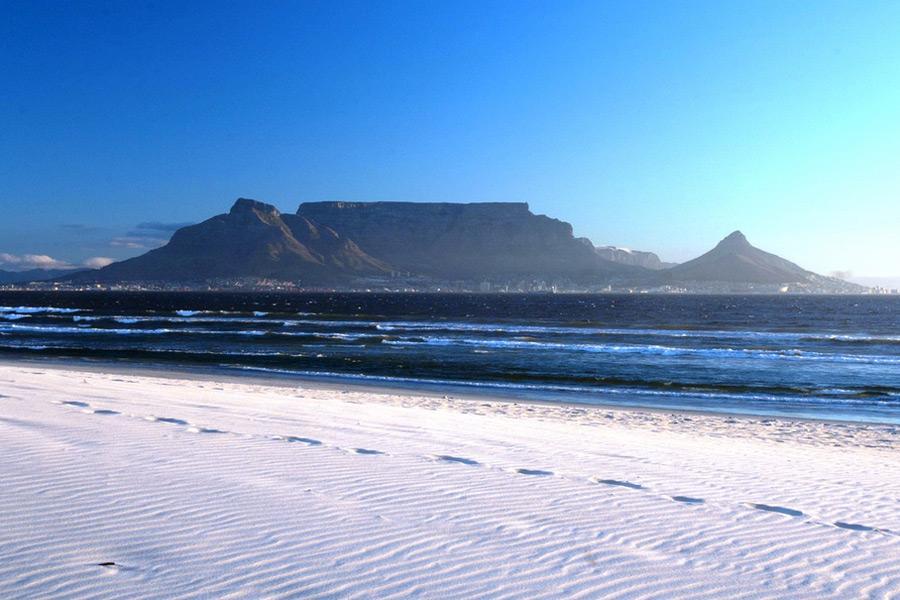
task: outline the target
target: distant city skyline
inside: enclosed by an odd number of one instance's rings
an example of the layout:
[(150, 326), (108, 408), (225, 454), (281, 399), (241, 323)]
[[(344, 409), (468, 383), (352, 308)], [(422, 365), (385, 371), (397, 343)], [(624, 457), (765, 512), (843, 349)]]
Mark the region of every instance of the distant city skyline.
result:
[(538, 213), (569, 221), (595, 243), (655, 252), (666, 262), (692, 259), (738, 228), (753, 244), (825, 275), (838, 272), (870, 285), (900, 286), (900, 8), (896, 2), (732, 3), (344, 2), (269, 4), (5, 3), (0, 114), (0, 270), (100, 265), (161, 246), (176, 228), (225, 212), (237, 196), (257, 198), (292, 213), (302, 201), (522, 201)]

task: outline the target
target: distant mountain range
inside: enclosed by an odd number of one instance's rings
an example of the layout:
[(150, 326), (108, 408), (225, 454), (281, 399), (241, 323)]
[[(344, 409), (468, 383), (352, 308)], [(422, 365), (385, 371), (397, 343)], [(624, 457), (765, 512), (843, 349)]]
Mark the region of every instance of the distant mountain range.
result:
[(598, 255), (607, 260), (628, 265), (641, 267), (652, 270), (659, 270), (669, 268), (674, 266), (678, 263), (672, 263), (664, 262), (655, 254), (651, 252), (638, 251), (612, 246), (602, 246), (595, 249)]
[(10, 271), (0, 270), (0, 285), (7, 284), (19, 284), (51, 280), (64, 276), (83, 271), (74, 271), (70, 269), (31, 269), (24, 271)]
[(709, 252), (680, 266), (662, 262), (655, 254), (606, 246), (596, 247), (587, 238), (575, 238), (571, 224), (531, 212), (525, 203), (490, 203), (318, 202), (301, 204), (296, 214), (283, 214), (271, 205), (244, 198), (237, 200), (229, 212), (176, 231), (167, 245), (137, 257), (112, 264), (99, 270), (65, 275), (62, 280), (72, 283), (216, 284), (217, 288), (248, 281), (287, 282), (298, 287), (332, 287), (369, 289), (375, 286), (428, 289), (434, 286), (480, 289), (658, 289), (666, 291), (786, 291), (839, 293), (865, 291), (861, 286), (811, 273), (788, 261), (753, 247), (739, 231), (730, 235)]

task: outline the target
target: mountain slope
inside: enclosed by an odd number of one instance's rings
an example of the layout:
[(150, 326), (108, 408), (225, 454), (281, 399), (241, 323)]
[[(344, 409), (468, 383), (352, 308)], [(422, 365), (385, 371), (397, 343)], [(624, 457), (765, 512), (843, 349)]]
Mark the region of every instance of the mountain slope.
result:
[(657, 281), (668, 283), (717, 283), (746, 285), (775, 286), (793, 284), (806, 290), (835, 293), (864, 292), (864, 287), (834, 278), (822, 276), (807, 270), (785, 259), (752, 246), (740, 231), (735, 231), (718, 243), (716, 247), (699, 257), (655, 274)]
[(675, 263), (667, 263), (662, 261), (655, 253), (649, 252), (632, 250), (613, 246), (597, 246), (596, 251), (599, 256), (610, 261), (622, 264), (641, 267), (653, 270), (659, 270), (675, 266)]
[(328, 226), (353, 240), (368, 254), (379, 257), (399, 271), (443, 279), (478, 280), (502, 280), (520, 278), (556, 279), (563, 278), (584, 281), (596, 281), (635, 273), (642, 269), (608, 261), (598, 256), (589, 240), (575, 238), (570, 224), (541, 215), (532, 214), (525, 203), (474, 203), (470, 204), (385, 202), (362, 203), (336, 202), (301, 203), (297, 214)]
[(229, 213), (213, 217), (204, 222), (177, 230), (167, 245), (138, 257), (110, 265), (96, 272), (78, 277), (79, 280), (114, 281), (197, 281), (221, 278), (270, 278), (311, 282), (324, 282), (339, 279), (350, 274), (361, 275), (387, 272), (387, 267), (332, 230), (318, 227), (312, 223), (288, 215), (287, 222), (274, 206), (243, 198), (235, 203)]
[(718, 243), (716, 247), (699, 257), (671, 268), (666, 271), (675, 281), (713, 281), (774, 284), (807, 281), (814, 273), (806, 270), (791, 262), (752, 246), (740, 231), (735, 231)]
[(343, 236), (329, 227), (317, 224), (310, 220), (297, 215), (283, 214), (281, 219), (289, 228), (294, 238), (311, 251), (318, 261), (328, 268), (362, 274), (376, 274), (385, 273), (391, 269), (387, 264), (369, 255), (361, 250), (355, 242)]

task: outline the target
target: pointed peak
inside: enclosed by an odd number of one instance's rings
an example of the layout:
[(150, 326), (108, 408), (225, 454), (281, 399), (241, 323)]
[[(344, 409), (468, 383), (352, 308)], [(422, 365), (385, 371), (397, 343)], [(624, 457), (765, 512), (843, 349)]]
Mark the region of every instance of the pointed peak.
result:
[(747, 248), (751, 246), (747, 239), (741, 231), (736, 230), (720, 241), (716, 247), (722, 249), (736, 249)]
[(230, 214), (239, 214), (253, 211), (276, 215), (280, 214), (277, 208), (272, 205), (255, 200), (246, 198), (238, 198), (230, 210)]

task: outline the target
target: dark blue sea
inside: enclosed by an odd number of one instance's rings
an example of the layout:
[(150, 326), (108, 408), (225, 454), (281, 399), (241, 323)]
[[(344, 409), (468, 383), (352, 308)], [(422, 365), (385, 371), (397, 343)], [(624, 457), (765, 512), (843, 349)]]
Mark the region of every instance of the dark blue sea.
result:
[(900, 296), (782, 296), (353, 294), (0, 292), (0, 358), (62, 358), (137, 366), (174, 366), (278, 377), (320, 378), (388, 386), (451, 390), (537, 400), (892, 423), (900, 423)]

